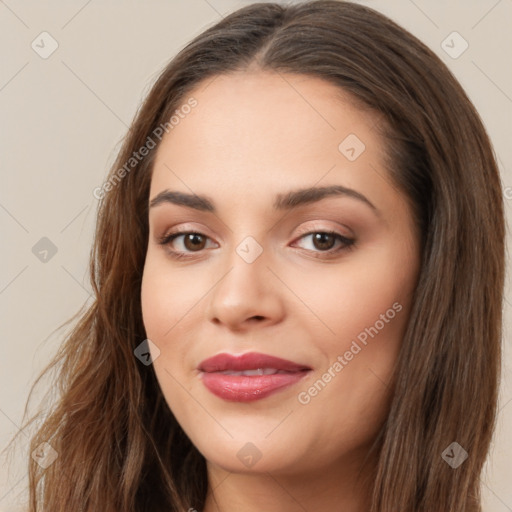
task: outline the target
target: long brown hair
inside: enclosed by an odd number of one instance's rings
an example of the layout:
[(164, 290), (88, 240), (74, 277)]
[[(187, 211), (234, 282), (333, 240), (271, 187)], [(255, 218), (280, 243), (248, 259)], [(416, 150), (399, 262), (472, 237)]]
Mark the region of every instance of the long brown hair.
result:
[[(285, 6), (271, 3), (254, 3), (235, 12), (197, 36), (163, 70), (136, 115), (109, 176), (117, 177), (101, 199), (90, 266), (90, 278), (95, 296), (45, 372), (58, 367), (57, 387), (61, 395), (31, 441), (30, 452), (47, 441), (59, 456), (46, 470), (29, 460), (30, 511), (184, 511), (203, 508), (207, 487), (206, 462), (179, 426), (164, 399), (152, 367), (143, 365), (134, 355), (134, 349), (146, 338), (141, 314), (140, 289), (148, 238), (148, 198), (152, 165), (157, 146), (120, 176), (119, 172), (159, 126), (165, 125), (191, 92), (202, 81), (253, 66), (276, 72), (302, 74), (323, 78), (348, 93), (359, 104), (375, 112), (385, 121), (379, 126), (387, 146), (387, 167), (394, 183), (410, 201), (422, 236), (421, 270), (407, 329), (397, 362), (394, 395), (387, 419), (378, 437), (379, 456), (370, 512), (480, 512), (480, 475), (487, 456), (495, 424), (500, 370), (502, 306), (504, 278), (504, 221), (501, 185), (493, 150), (481, 120), (459, 83), (436, 55), (413, 36), (377, 11), (349, 2), (320, 0)], [(456, 468), (443, 456), (455, 441), (468, 453), (468, 458)]]

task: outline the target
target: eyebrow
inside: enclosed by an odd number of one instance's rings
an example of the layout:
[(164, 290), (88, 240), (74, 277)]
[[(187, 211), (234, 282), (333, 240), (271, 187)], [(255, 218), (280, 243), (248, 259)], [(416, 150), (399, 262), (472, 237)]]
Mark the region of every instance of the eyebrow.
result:
[[(333, 185), (322, 187), (312, 187), (289, 191), (287, 193), (275, 195), (273, 206), (274, 210), (289, 210), (296, 207), (317, 202), (327, 197), (334, 196), (338, 196), (349, 197), (360, 201), (367, 205), (378, 215), (379, 211), (364, 195), (357, 191), (340, 185)], [(150, 207), (152, 208), (162, 204), (169, 203), (181, 206), (192, 208), (197, 210), (215, 213), (216, 211), (213, 200), (207, 196), (187, 193), (178, 191), (164, 190), (154, 197), (150, 202)]]

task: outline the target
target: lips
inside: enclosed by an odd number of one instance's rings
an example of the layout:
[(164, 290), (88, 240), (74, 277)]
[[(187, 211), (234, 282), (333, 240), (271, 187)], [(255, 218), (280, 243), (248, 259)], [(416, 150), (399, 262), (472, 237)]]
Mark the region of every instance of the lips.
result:
[(200, 363), (197, 369), (201, 371), (202, 382), (210, 392), (224, 400), (242, 402), (247, 402), (261, 399), (296, 383), (307, 375), (311, 371), (311, 367), (287, 360), (264, 354), (252, 352), (236, 356), (225, 353), (219, 354)]
[(252, 352), (243, 354), (238, 356), (234, 356), (226, 353), (222, 353), (203, 361), (198, 368), (201, 371), (208, 373), (226, 371), (236, 371), (255, 370), (261, 368), (271, 368), (282, 371), (295, 372), (305, 370), (310, 370), (311, 368), (307, 366), (295, 363), (291, 361), (259, 353)]

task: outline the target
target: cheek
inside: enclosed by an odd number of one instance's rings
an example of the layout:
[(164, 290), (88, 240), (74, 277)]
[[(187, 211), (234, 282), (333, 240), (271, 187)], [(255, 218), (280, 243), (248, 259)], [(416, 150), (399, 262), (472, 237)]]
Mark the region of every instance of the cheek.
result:
[(196, 382), (191, 381), (191, 376), (196, 373), (192, 355), (197, 348), (199, 340), (205, 337), (197, 335), (201, 327), (200, 316), (204, 309), (206, 296), (209, 286), (208, 276), (199, 270), (171, 268), (165, 257), (158, 254), (152, 254), (150, 250), (146, 259), (141, 287), (141, 298), (142, 316), (147, 337), (157, 346), (160, 352), (153, 365), (156, 376), (168, 403), (173, 405), (173, 411), (176, 407), (181, 408), (191, 399), (189, 393)]
[(417, 254), (403, 246), (400, 250), (393, 243), (377, 247), (351, 262), (330, 287), (331, 301), (324, 300), (326, 314), (336, 335), (330, 337), (333, 341), (325, 346), (330, 364), (341, 359), (342, 370), (334, 372), (336, 376), (321, 394), (314, 407), (326, 407), (328, 403), (339, 412), (340, 421), (348, 421), (356, 431), (360, 423), (370, 430), (376, 428), (385, 417), (391, 396), (393, 372), (409, 317), (413, 293), (417, 282), (419, 258)]
[[(185, 370), (187, 347), (185, 332), (191, 327), (187, 322), (191, 312), (191, 303), (193, 298), (197, 303), (197, 297), (178, 272), (170, 273), (166, 264), (155, 257), (147, 256), (141, 287), (141, 302), (143, 321), (147, 337), (157, 346), (160, 352), (158, 357), (154, 358), (153, 368), (161, 389), (168, 404), (173, 404), (173, 412), (176, 413), (186, 409), (190, 396), (188, 392), (189, 384), (182, 374)], [(189, 280), (191, 287), (194, 280)], [(180, 338), (183, 342), (179, 343)]]
[(146, 266), (141, 287), (141, 303), (143, 319), (147, 334), (149, 338), (162, 339), (167, 330), (172, 326), (172, 322), (175, 315), (177, 303), (175, 294), (169, 292), (164, 276), (160, 274), (161, 278), (157, 277), (158, 273)]
[(375, 347), (375, 352), (382, 352), (396, 340), (400, 340), (407, 320), (409, 307), (416, 282), (417, 271), (415, 259), (406, 252), (401, 253), (386, 244), (349, 257), (341, 264), (315, 272), (306, 272), (295, 280), (291, 274), (287, 276), (287, 281), (295, 283), (294, 291), (314, 315), (309, 314), (310, 324), (318, 323), (316, 338), (329, 356), (347, 350), (352, 340), (359, 338), (363, 343), (366, 338), (371, 339), (368, 329), (374, 334), (377, 329), (378, 337), (389, 341)]
[(168, 261), (165, 261), (165, 257), (158, 255), (152, 255), (149, 250), (144, 269), (141, 287), (141, 302), (143, 321), (149, 338), (153, 337), (163, 343), (173, 338), (175, 331), (179, 330), (182, 320), (186, 322), (187, 318), (194, 315), (194, 307), (199, 306), (200, 301), (205, 292), (199, 272), (194, 272), (192, 276), (186, 269), (176, 269), (170, 270)]
[(302, 281), (298, 295), (306, 296), (307, 290), (314, 290), (309, 296), (309, 305), (318, 315), (324, 326), (320, 325), (316, 331), (317, 346), (324, 355), (325, 367), (319, 368), (320, 382), (307, 384), (313, 388), (302, 387), (304, 402), (314, 402), (319, 414), (322, 407), (328, 407), (339, 412), (332, 417), (344, 423), (348, 421), (355, 430), (362, 419), (370, 429), (378, 424), (385, 414), (392, 386), (392, 375), (408, 321), (411, 301), (417, 278), (417, 261), (409, 251), (396, 251), (392, 245), (382, 245), (347, 262), (318, 281), (318, 276), (308, 276)]

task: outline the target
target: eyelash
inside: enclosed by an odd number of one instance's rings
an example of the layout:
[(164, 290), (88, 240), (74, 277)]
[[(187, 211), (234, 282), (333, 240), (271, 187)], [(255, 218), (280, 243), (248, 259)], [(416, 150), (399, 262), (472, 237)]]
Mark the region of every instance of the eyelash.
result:
[[(348, 251), (354, 248), (355, 240), (346, 237), (337, 232), (329, 230), (318, 230), (309, 231), (300, 235), (298, 239), (311, 235), (320, 233), (335, 236), (337, 240), (341, 241), (343, 245), (337, 249), (331, 249), (324, 251), (312, 251), (315, 253), (325, 254), (328, 256), (315, 256), (313, 257), (326, 259), (343, 251)], [(175, 259), (190, 259), (195, 257), (194, 252), (186, 253), (170, 249), (170, 245), (178, 236), (193, 234), (209, 238), (208, 236), (200, 232), (187, 230), (178, 230), (158, 238), (159, 245), (168, 246), (168, 251), (170, 256)], [(203, 251), (202, 250), (195, 252), (199, 253)]]

